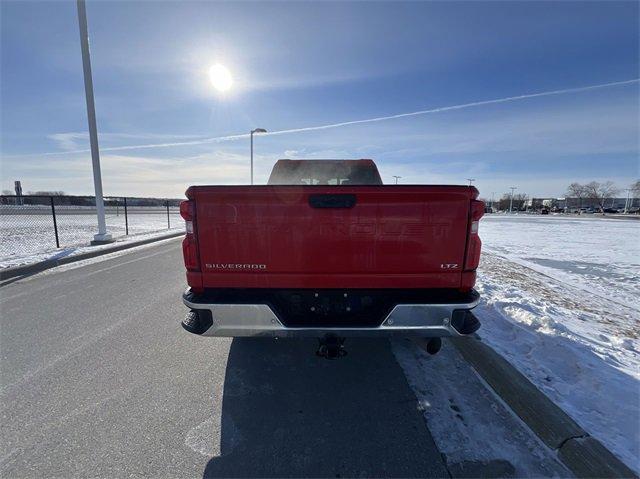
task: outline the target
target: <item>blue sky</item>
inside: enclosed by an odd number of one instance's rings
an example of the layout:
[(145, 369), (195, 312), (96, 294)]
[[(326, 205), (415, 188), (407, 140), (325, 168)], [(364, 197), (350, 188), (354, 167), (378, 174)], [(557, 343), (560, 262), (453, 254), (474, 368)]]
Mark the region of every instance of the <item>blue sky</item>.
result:
[[(515, 2), (333, 3), (100, 2), (88, 0), (89, 29), (105, 194), (181, 196), (188, 184), (239, 184), (248, 182), (248, 139), (208, 142), (201, 139), (246, 133), (255, 126), (278, 131), (373, 118), (508, 97), (638, 79), (638, 2)], [(533, 196), (558, 196), (571, 181), (612, 180), (624, 188), (640, 175), (638, 82), (333, 128), (262, 136), (256, 139), (256, 180), (263, 183), (277, 158), (374, 158), (386, 182), (399, 174), (403, 183), (464, 183), (473, 176), (483, 196), (500, 195), (513, 185)], [(10, 189), (14, 179), (21, 179), (25, 190), (61, 190), (76, 194), (92, 194), (92, 185), (83, 82), (75, 2), (1, 2), (1, 115), (2, 189)], [(227, 66), (234, 78), (234, 87), (223, 95), (213, 90), (206, 72), (215, 62)], [(168, 144), (172, 146), (112, 150), (116, 147)]]

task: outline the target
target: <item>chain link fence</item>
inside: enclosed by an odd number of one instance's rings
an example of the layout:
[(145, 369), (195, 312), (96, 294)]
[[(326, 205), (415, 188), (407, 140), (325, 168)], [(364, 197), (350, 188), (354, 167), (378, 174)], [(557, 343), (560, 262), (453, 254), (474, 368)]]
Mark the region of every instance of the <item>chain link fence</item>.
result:
[[(97, 232), (97, 214), (94, 197), (86, 196), (42, 196), (30, 195), (24, 196), (2, 195), (0, 199), (0, 259), (33, 255), (57, 249), (88, 244)], [(172, 199), (125, 197), (104, 197), (106, 228), (114, 238), (173, 229), (185, 228), (179, 213), (180, 199)]]

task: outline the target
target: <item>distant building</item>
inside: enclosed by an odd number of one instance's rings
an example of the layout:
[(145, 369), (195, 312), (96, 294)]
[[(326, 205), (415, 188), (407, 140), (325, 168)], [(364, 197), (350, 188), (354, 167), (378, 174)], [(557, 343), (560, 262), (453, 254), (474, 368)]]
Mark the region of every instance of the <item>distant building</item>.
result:
[[(558, 198), (554, 200), (553, 206), (559, 209), (578, 210), (581, 208), (589, 208), (597, 210), (600, 208), (599, 201), (592, 198)], [(617, 209), (621, 211), (624, 210), (627, 201), (626, 197), (617, 197), (613, 198), (605, 198), (604, 203), (604, 208), (610, 208)], [(640, 207), (640, 198), (629, 198), (629, 202), (628, 209)]]

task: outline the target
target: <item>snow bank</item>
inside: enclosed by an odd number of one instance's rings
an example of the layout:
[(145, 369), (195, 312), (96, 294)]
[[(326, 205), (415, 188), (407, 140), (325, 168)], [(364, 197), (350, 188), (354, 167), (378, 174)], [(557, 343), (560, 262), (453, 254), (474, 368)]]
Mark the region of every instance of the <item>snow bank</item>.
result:
[(483, 339), (513, 364), (592, 435), (601, 441), (631, 467), (640, 472), (640, 303), (638, 296), (640, 281), (640, 222), (628, 220), (578, 219), (562, 217), (490, 216), (481, 223), (484, 252), (479, 272), (478, 288), (483, 298), (476, 312), (482, 323), (479, 333)]

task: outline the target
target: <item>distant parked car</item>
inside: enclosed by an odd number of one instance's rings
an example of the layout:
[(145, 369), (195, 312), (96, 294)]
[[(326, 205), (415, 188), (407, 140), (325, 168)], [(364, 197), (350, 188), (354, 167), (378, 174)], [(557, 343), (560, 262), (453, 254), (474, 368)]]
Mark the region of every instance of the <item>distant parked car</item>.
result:
[(540, 213), (540, 214), (544, 215), (548, 215), (549, 214), (549, 210), (547, 209), (542, 209)]
[(617, 209), (613, 208), (604, 208), (603, 211), (603, 213), (618, 213), (619, 211)]

